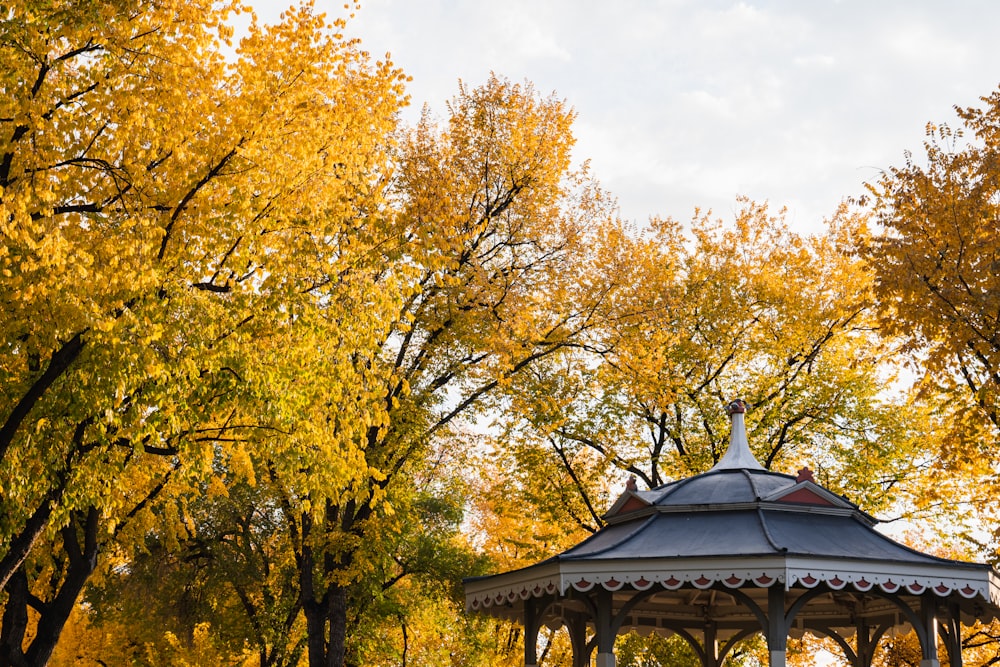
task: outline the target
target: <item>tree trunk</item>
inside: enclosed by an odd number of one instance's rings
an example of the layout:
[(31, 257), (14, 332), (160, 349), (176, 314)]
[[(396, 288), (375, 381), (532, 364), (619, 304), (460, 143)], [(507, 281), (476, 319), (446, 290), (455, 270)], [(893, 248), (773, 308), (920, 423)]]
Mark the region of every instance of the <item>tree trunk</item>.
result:
[(329, 601), (329, 639), (330, 660), (329, 667), (343, 667), (346, 655), (347, 613), (347, 591), (345, 587), (337, 585), (331, 585), (327, 592), (327, 597)]
[(321, 600), (313, 600), (303, 605), (307, 623), (308, 647), (308, 667), (344, 667), (346, 654), (347, 614), (347, 588), (337, 585), (331, 585)]
[[(63, 547), (67, 558), (68, 566), (55, 594), (47, 603), (31, 597), (27, 573), (21, 568), (10, 578), (6, 587), (8, 595), (0, 631), (0, 667), (43, 667), (48, 664), (63, 629), (88, 579), (95, 569), (99, 550), (97, 539), (100, 513), (93, 507), (86, 512), (74, 512), (70, 525), (61, 530)], [(39, 614), (35, 635), (25, 652), (23, 647), (28, 615), (26, 610), (30, 604)]]
[(4, 588), (7, 594), (7, 600), (3, 613), (0, 631), (0, 667), (28, 667), (22, 648), (28, 620), (27, 610), (28, 588), (28, 582), (27, 577), (23, 570), (17, 570), (13, 575), (9, 577)]

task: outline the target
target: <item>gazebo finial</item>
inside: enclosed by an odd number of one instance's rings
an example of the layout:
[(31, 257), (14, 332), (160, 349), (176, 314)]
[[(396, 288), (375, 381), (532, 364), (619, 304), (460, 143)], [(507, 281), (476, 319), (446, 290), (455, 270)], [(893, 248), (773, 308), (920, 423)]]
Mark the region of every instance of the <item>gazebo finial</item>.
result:
[(748, 404), (743, 399), (735, 399), (726, 406), (726, 410), (732, 421), (729, 447), (723, 457), (711, 470), (741, 469), (762, 470), (766, 469), (756, 460), (750, 449), (747, 439), (744, 417)]

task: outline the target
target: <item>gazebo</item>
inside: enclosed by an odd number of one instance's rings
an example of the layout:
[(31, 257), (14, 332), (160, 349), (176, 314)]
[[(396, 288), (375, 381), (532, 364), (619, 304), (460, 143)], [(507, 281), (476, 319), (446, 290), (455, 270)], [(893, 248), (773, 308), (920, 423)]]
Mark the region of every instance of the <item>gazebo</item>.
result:
[(939, 558), (908, 548), (873, 530), (876, 520), (851, 502), (817, 484), (806, 467), (795, 476), (767, 471), (750, 453), (744, 422), (745, 402), (735, 401), (727, 407), (732, 423), (729, 447), (724, 457), (708, 472), (639, 492), (633, 479), (605, 516), (608, 525), (569, 550), (532, 566), (495, 575), (465, 579), (466, 610), (520, 622), (524, 628), (524, 665), (535, 667), (537, 636), (542, 626), (566, 626), (572, 645), (574, 667), (588, 667), (596, 649), (596, 667), (615, 667), (614, 642), (617, 634), (631, 630), (681, 636), (691, 645), (705, 667), (719, 667), (736, 643), (759, 632), (767, 642), (771, 667), (785, 666), (787, 638), (809, 633), (834, 639), (854, 667), (870, 667), (880, 639), (888, 632), (915, 630), (922, 648), (921, 667), (939, 667), (938, 640), (944, 644), (951, 667), (962, 666), (960, 625), (1000, 617), (1000, 578), (991, 566)]

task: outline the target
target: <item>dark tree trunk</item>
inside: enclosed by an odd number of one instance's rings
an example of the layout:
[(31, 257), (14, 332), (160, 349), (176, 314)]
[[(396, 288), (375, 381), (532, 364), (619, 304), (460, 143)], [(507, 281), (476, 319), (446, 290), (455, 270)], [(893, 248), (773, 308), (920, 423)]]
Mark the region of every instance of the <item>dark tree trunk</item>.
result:
[(343, 667), (346, 656), (347, 614), (347, 591), (345, 587), (337, 585), (331, 585), (327, 592), (328, 603), (330, 667)]
[[(300, 592), (307, 625), (308, 667), (345, 667), (347, 638), (348, 610), (348, 586), (336, 583), (336, 575), (350, 568), (355, 554), (351, 549), (339, 554), (327, 553), (320, 555), (314, 553), (307, 538), (313, 527), (310, 519), (303, 515), (300, 534), (301, 550), (298, 559)], [(345, 510), (328, 503), (326, 509), (325, 530), (329, 535), (338, 529), (356, 534), (360, 524), (359, 516), (368, 517), (371, 511), (366, 504), (361, 512), (350, 502)], [(313, 571), (318, 562), (322, 565), (324, 588), (317, 586)]]
[(7, 599), (2, 618), (2, 628), (0, 628), (0, 667), (28, 667), (22, 649), (24, 637), (27, 628), (28, 616), (27, 611), (29, 590), (27, 577), (23, 570), (18, 570), (8, 578), (5, 588)]
[[(68, 564), (66, 571), (57, 591), (50, 601), (45, 602), (32, 596), (27, 575), (22, 568), (9, 578), (6, 588), (8, 597), (4, 610), (0, 632), (0, 667), (43, 667), (48, 664), (63, 629), (86, 583), (96, 566), (99, 549), (98, 541), (99, 513), (94, 507), (85, 512), (74, 513), (70, 524), (61, 531), (62, 541)], [(29, 604), (38, 612), (39, 618), (35, 636), (25, 652), (23, 645), (27, 624)]]
[(303, 605), (307, 623), (309, 667), (344, 667), (346, 655), (347, 617), (347, 589), (341, 586), (331, 585), (319, 600), (312, 600)]

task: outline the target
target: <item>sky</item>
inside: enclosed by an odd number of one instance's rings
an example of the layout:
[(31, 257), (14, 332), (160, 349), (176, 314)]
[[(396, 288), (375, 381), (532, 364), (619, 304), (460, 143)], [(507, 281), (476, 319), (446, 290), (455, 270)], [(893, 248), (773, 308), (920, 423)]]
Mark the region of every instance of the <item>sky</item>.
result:
[[(443, 118), (460, 80), (475, 88), (493, 73), (517, 83), (530, 82), (540, 94), (560, 97), (577, 111), (575, 160), (589, 160), (592, 174), (619, 200), (621, 217), (642, 224), (653, 214), (688, 221), (697, 207), (731, 222), (740, 195), (788, 209), (788, 224), (802, 233), (818, 232), (843, 198), (863, 194), (865, 182), (877, 179), (880, 171), (903, 163), (906, 149), (920, 157), (927, 122), (958, 124), (953, 106), (977, 106), (1000, 85), (1000, 2), (957, 0), (744, 0), (365, 0), (346, 29), (376, 58), (391, 57), (412, 79), (408, 87), (412, 105), (403, 118), (414, 123), (424, 105)], [(249, 0), (262, 21), (274, 22), (288, 0)], [(343, 17), (344, 0), (315, 0), (317, 10)]]

